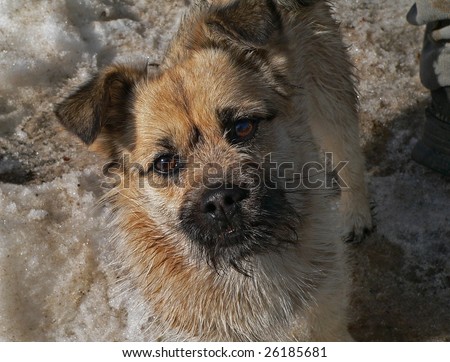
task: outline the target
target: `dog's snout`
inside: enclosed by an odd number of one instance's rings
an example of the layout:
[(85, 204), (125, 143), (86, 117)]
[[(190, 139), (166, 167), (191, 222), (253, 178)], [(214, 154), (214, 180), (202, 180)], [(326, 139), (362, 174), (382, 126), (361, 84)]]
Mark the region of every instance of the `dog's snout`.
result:
[(236, 186), (223, 185), (218, 188), (210, 189), (203, 194), (200, 211), (217, 221), (224, 222), (229, 222), (236, 212), (240, 202), (249, 196), (249, 191)]

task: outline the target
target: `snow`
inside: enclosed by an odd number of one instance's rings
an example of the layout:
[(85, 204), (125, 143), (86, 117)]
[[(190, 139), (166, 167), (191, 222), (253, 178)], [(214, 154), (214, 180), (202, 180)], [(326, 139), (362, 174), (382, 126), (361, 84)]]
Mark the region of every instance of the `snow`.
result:
[[(1, 241), (0, 248), (0, 339), (5, 340), (67, 340), (100, 340), (111, 341), (129, 338), (139, 341), (139, 337), (126, 329), (128, 314), (124, 307), (128, 300), (122, 295), (121, 306), (114, 300), (117, 274), (110, 261), (108, 232), (105, 228), (108, 212), (106, 207), (99, 207), (95, 192), (87, 190), (83, 185), (97, 177), (95, 167), (83, 171), (71, 172), (50, 182), (25, 187), (11, 184), (3, 184), (0, 193), (0, 206), (2, 210), (0, 228)], [(140, 325), (135, 322), (130, 328)]]
[[(118, 293), (116, 280), (120, 277), (113, 264), (107, 226), (108, 206), (98, 206), (98, 198), (102, 195), (99, 160), (59, 127), (53, 114), (53, 105), (101, 67), (114, 61), (160, 60), (188, 1), (102, 0), (36, 1), (16, 0), (0, 0), (0, 211), (0, 340), (9, 341), (142, 340), (159, 338), (146, 329), (146, 314), (131, 291)], [(390, 340), (444, 340), (450, 336), (448, 328), (449, 268), (449, 219), (450, 189), (443, 178), (425, 170), (409, 160), (409, 153), (420, 135), (423, 107), (429, 96), (418, 79), (418, 56), (421, 45), (422, 29), (409, 26), (404, 19), (412, 1), (337, 0), (336, 12), (358, 73), (361, 108), (362, 144), (367, 155), (369, 184), (378, 210), (378, 231), (355, 251), (355, 283), (353, 333), (361, 339)], [(389, 252), (400, 255), (394, 266), (380, 255)], [(408, 308), (402, 308), (400, 292), (406, 292)], [(414, 310), (420, 307), (427, 319), (416, 318)], [(387, 309), (395, 310), (397, 318), (389, 319)], [(374, 302), (373, 289), (378, 299)]]

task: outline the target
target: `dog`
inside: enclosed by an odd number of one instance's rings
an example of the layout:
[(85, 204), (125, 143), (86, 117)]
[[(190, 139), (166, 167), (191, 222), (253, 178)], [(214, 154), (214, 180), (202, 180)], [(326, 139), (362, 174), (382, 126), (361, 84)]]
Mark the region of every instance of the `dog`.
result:
[[(160, 66), (118, 64), (107, 67), (57, 106), (56, 114), (62, 124), (108, 161), (108, 175), (119, 176), (107, 197), (113, 208), (117, 255), (128, 274), (128, 278), (156, 316), (155, 324), (162, 332), (171, 330), (176, 339), (198, 341), (351, 341), (347, 327), (349, 276), (343, 237), (359, 241), (372, 226), (364, 175), (364, 160), (359, 146), (356, 91), (353, 82), (352, 67), (327, 1), (317, 0), (261, 0), (233, 1), (196, 1), (187, 12)], [(336, 169), (341, 162), (349, 162), (337, 169), (340, 192), (323, 180), (333, 174), (319, 167), (324, 152), (332, 153), (331, 167)]]

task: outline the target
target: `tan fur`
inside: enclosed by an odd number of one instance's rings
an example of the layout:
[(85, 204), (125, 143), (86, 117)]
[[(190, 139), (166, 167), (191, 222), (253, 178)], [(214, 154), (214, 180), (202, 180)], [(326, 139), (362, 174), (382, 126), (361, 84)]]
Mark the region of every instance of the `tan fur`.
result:
[[(346, 328), (348, 277), (344, 244), (340, 239), (340, 221), (330, 202), (334, 190), (300, 190), (286, 194), (287, 201), (301, 211), (301, 217), (293, 224), (299, 239), (275, 252), (257, 253), (244, 262), (251, 272), (249, 277), (231, 268), (217, 271), (199, 255), (193, 242), (180, 230), (179, 215), (188, 195), (195, 194), (197, 188), (205, 182), (203, 168), (212, 162), (235, 170), (239, 164), (260, 163), (269, 152), (277, 163), (294, 161), (298, 168), (308, 162), (320, 162), (319, 150), (334, 152), (334, 161), (348, 160), (351, 164), (341, 174), (349, 189), (342, 192), (341, 211), (346, 232), (356, 232), (358, 238), (371, 224), (363, 173), (363, 159), (359, 148), (355, 93), (351, 77), (351, 68), (327, 3), (320, 1), (201, 1), (191, 9), (170, 47), (159, 72), (150, 76), (144, 69), (113, 65), (61, 105), (57, 113), (64, 124), (86, 142), (91, 143), (111, 160), (119, 162), (122, 175), (121, 181), (107, 196), (115, 210), (116, 242), (117, 254), (133, 286), (145, 300), (156, 319), (152, 329), (157, 328), (166, 337), (180, 340), (281, 341), (293, 340), (316, 341), (352, 340)], [(152, 187), (120, 159), (126, 153), (133, 164), (150, 165), (161, 150), (161, 140), (169, 140), (179, 154), (195, 159), (200, 168), (184, 170), (177, 185), (170, 181), (163, 187)], [(218, 119), (218, 109), (232, 108), (265, 116), (276, 109), (275, 119), (260, 125), (250, 153), (229, 143)], [(161, 181), (156, 174), (149, 173), (146, 177)]]

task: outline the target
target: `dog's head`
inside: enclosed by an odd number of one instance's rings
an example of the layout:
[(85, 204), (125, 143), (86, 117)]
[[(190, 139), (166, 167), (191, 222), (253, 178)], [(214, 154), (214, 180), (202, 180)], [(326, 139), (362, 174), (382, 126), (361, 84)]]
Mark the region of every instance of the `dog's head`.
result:
[(298, 103), (301, 91), (291, 77), (289, 46), (286, 42), (279, 10), (272, 1), (235, 1), (225, 5), (200, 5), (184, 22), (167, 55), (165, 63), (150, 72), (147, 66), (114, 65), (101, 72), (58, 107), (57, 114), (61, 122), (85, 142), (108, 157), (122, 172), (117, 194), (124, 196), (121, 206), (129, 209), (130, 215), (144, 215), (140, 222), (152, 230), (148, 244), (155, 238), (160, 248), (166, 243), (173, 249), (213, 266), (218, 270), (230, 266), (245, 274), (248, 270), (248, 263), (254, 255), (280, 249), (298, 241), (297, 229), (302, 221), (302, 211), (308, 204), (308, 194), (299, 189), (288, 191), (281, 179), (279, 165), (286, 162), (294, 162), (286, 178), (295, 183), (294, 171), (308, 161), (311, 151), (308, 133), (302, 124)]

